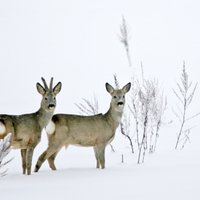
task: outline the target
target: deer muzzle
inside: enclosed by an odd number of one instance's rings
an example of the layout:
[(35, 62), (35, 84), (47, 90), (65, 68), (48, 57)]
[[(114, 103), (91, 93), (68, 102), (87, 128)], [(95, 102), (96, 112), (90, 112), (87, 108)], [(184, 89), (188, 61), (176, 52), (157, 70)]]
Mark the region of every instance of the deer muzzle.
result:
[(119, 106), (123, 106), (125, 104), (122, 102), (118, 102), (117, 105)]
[(55, 104), (49, 104), (48, 109), (52, 110), (53, 109), (55, 108)]

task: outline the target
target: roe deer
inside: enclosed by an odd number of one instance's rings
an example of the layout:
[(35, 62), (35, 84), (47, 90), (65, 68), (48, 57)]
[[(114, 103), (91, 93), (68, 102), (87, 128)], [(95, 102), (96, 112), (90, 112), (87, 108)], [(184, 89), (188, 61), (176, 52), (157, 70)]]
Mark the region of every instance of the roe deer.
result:
[(93, 146), (96, 159), (96, 168), (105, 168), (105, 148), (114, 138), (115, 133), (116, 129), (120, 123), (123, 112), (125, 101), (125, 94), (130, 90), (131, 84), (130, 82), (122, 88), (115, 90), (110, 84), (106, 83), (106, 90), (111, 94), (112, 98), (109, 110), (104, 114), (99, 114), (91, 116), (70, 115), (66, 114), (57, 114), (52, 117), (52, 119), (46, 128), (48, 135), (48, 148), (40, 156), (35, 167), (35, 172), (38, 172), (43, 162), (48, 158), (49, 165), (52, 170), (56, 170), (54, 162), (56, 156), (60, 149), (64, 146), (73, 145), (77, 145), (89, 147)]
[(53, 88), (53, 79), (51, 77), (50, 86), (48, 87), (44, 78), (42, 78), (43, 84), (44, 82), (44, 87), (39, 83), (36, 84), (37, 90), (42, 96), (41, 106), (37, 112), (28, 114), (18, 115), (8, 115), (4, 114), (0, 115), (0, 138), (4, 138), (8, 133), (12, 133), (11, 143), (11, 147), (15, 149), (21, 149), (22, 162), (23, 174), (31, 175), (31, 168), (33, 152), (36, 145), (40, 142), (42, 129), (48, 124), (53, 115), (56, 105), (56, 95), (60, 92), (61, 88), (61, 81)]

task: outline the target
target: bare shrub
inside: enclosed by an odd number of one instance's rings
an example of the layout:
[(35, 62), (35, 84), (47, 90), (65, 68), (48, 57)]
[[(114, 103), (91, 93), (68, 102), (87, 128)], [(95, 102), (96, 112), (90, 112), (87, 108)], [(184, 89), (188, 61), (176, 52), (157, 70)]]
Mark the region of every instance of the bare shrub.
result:
[(135, 122), (135, 126), (136, 140), (138, 148), (138, 164), (143, 163), (145, 158), (146, 152), (152, 152), (156, 151), (157, 141), (159, 134), (160, 127), (162, 123), (162, 117), (164, 113), (166, 106), (166, 99), (164, 100), (163, 92), (161, 95), (159, 89), (158, 82), (154, 80), (149, 80), (143, 79), (141, 84), (137, 79), (133, 84), (131, 84), (135, 86), (132, 89), (132, 94), (130, 103), (129, 108), (133, 116)]
[[(168, 98), (164, 97), (163, 93), (161, 94), (160, 95), (158, 90), (156, 93), (157, 97), (155, 98), (154, 107), (152, 111), (151, 131), (150, 142), (150, 147), (149, 152), (151, 153), (155, 152), (157, 145), (157, 141), (159, 137), (159, 133), (161, 126), (163, 122), (163, 120), (164, 112), (166, 111), (167, 103), (167, 99)], [(158, 85), (156, 88), (158, 89)]]
[[(132, 154), (133, 153), (134, 153), (133, 143), (131, 138), (130, 135), (130, 117), (128, 116), (129, 114), (128, 112), (130, 111), (126, 109), (126, 110), (123, 114), (123, 115), (120, 125), (120, 130), (121, 134), (127, 138), (129, 142)], [(115, 75), (113, 75), (116, 88), (119, 88), (120, 86), (119, 82), (117, 78), (117, 77), (116, 73)]]
[[(11, 159), (7, 161), (3, 162), (4, 158), (8, 155), (11, 149), (10, 148), (11, 133), (9, 133), (5, 138), (0, 140), (0, 169), (1, 169), (7, 165), (12, 159)], [(0, 175), (1, 177), (6, 175), (7, 173), (7, 169), (6, 169), (2, 171), (1, 170)]]
[(189, 76), (187, 72), (186, 71), (185, 63), (184, 61), (180, 80), (180, 84), (178, 81), (177, 84), (178, 89), (176, 90), (173, 89), (173, 91), (178, 100), (178, 101), (181, 106), (182, 107), (177, 106), (176, 110), (173, 110), (173, 111), (175, 115), (178, 119), (180, 123), (180, 127), (177, 136), (177, 141), (176, 139), (175, 149), (177, 149), (180, 143), (182, 149), (189, 140), (189, 135), (192, 127), (185, 127), (187, 122), (189, 121), (200, 114), (200, 113), (198, 113), (190, 117), (188, 117), (188, 109), (190, 105), (192, 102), (197, 86), (197, 83), (194, 84), (194, 86), (192, 81), (189, 81)]

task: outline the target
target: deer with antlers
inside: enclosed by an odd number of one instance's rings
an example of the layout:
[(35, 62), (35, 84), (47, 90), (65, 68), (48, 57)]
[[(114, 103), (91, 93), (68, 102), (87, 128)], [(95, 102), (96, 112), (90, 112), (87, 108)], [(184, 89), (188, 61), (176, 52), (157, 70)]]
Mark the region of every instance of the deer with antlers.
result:
[(42, 95), (41, 105), (38, 111), (33, 113), (28, 114), (16, 115), (8, 115), (4, 114), (0, 115), (0, 139), (5, 137), (8, 133), (12, 133), (11, 142), (11, 147), (15, 149), (21, 149), (22, 165), (23, 170), (23, 174), (31, 175), (31, 169), (33, 152), (36, 146), (40, 141), (41, 137), (41, 133), (44, 127), (48, 124), (52, 117), (56, 106), (56, 95), (60, 92), (61, 88), (61, 82), (57, 83), (57, 85), (53, 88), (53, 78), (51, 78), (50, 85), (48, 88), (46, 81), (43, 77), (42, 80), (44, 87), (39, 83), (36, 84), (37, 91)]
[(55, 158), (57, 154), (63, 146), (74, 145), (84, 146), (89, 147), (93, 147), (96, 159), (96, 168), (105, 168), (105, 149), (108, 144), (114, 139), (116, 129), (118, 126), (121, 120), (125, 103), (125, 94), (130, 90), (131, 84), (130, 82), (121, 89), (114, 89), (110, 84), (106, 83), (106, 89), (112, 97), (109, 110), (105, 114), (101, 114), (90, 116), (71, 115), (65, 114), (57, 114), (53, 116), (49, 124), (47, 125), (46, 130), (48, 134), (48, 141), (49, 141), (47, 150), (44, 151), (38, 159), (37, 163), (35, 167), (35, 172), (39, 172), (38, 171), (45, 160), (47, 159), (52, 170), (56, 170), (54, 162)]

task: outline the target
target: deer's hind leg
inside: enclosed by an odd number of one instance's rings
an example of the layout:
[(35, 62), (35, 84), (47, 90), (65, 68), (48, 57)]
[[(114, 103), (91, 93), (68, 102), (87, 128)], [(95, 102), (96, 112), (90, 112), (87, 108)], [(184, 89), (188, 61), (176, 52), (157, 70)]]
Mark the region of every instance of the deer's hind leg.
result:
[(93, 147), (95, 155), (96, 161), (96, 168), (100, 168), (100, 164), (99, 155), (97, 147)]

